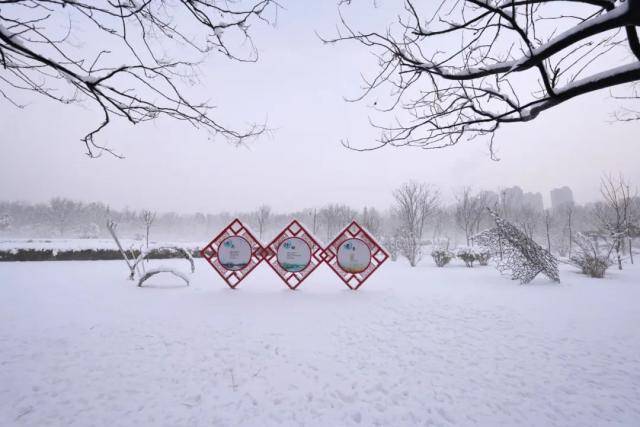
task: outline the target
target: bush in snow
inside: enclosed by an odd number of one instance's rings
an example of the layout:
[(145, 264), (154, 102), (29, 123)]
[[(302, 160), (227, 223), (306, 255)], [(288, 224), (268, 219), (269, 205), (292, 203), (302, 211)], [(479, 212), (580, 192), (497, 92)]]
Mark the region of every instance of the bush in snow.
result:
[(475, 251), (475, 257), (481, 266), (487, 266), (489, 261), (491, 257), (491, 253), (489, 249), (485, 248), (476, 248)]
[(582, 273), (593, 278), (603, 278), (606, 271), (613, 263), (610, 257), (613, 245), (606, 254), (601, 252), (596, 244), (588, 237), (581, 233), (578, 233), (573, 240), (578, 248), (577, 253), (570, 258), (570, 263), (575, 266), (581, 269)]
[(476, 255), (474, 249), (470, 247), (461, 247), (456, 251), (456, 255), (459, 259), (463, 260), (466, 266), (471, 268), (473, 265), (474, 261), (476, 261)]
[(435, 249), (430, 253), (435, 263), (439, 267), (443, 267), (449, 263), (453, 259), (455, 255), (447, 249)]

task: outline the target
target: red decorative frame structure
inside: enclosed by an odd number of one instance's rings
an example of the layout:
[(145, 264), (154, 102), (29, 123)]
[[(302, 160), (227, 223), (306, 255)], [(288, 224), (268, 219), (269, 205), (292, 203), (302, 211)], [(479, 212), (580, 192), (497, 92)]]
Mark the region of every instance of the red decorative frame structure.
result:
[[(357, 290), (370, 276), (379, 266), (387, 260), (389, 256), (385, 250), (381, 247), (371, 235), (367, 232), (354, 220), (350, 225), (345, 228), (328, 246), (324, 251), (322, 255), (323, 259), (336, 274), (340, 277), (347, 287), (353, 290)], [(338, 262), (338, 250), (341, 244), (350, 239), (359, 239), (369, 248), (371, 256), (369, 265), (362, 271), (358, 273), (351, 273), (346, 271), (341, 268)]]
[[(293, 220), (264, 250), (264, 259), (285, 283), (290, 289), (294, 290), (299, 287), (302, 283), (323, 261), (323, 249), (313, 237), (297, 220)], [(310, 262), (301, 270), (297, 272), (292, 272), (287, 270), (281, 266), (277, 259), (277, 253), (280, 246), (283, 242), (290, 238), (299, 238), (307, 244), (310, 250)]]
[[(236, 219), (226, 227), (207, 245), (200, 251), (201, 256), (209, 262), (216, 272), (220, 275), (230, 288), (235, 289), (238, 285), (264, 258), (264, 249), (259, 242), (248, 229), (237, 219)], [(224, 267), (219, 261), (218, 254), (220, 244), (226, 239), (234, 236), (244, 238), (249, 244), (251, 248), (251, 255), (249, 263), (244, 267), (238, 270), (231, 270)]]

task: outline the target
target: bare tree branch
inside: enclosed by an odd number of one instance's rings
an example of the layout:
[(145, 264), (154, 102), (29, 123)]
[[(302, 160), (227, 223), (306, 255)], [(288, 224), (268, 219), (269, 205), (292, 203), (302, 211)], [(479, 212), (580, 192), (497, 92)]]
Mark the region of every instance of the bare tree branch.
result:
[(337, 37), (322, 39), (326, 42), (355, 41), (370, 49), (377, 59), (377, 73), (366, 79), (363, 94), (355, 100), (360, 100), (383, 88), (392, 91), (389, 105), (375, 105), (379, 112), (403, 112), (403, 118), (395, 118), (393, 125), (373, 123), (382, 133), (375, 147), (353, 148), (360, 150), (376, 149), (385, 146), (412, 146), (428, 149), (437, 149), (484, 136), (493, 157), (494, 134), (502, 124), (524, 122), (537, 118), (540, 113), (574, 98), (603, 89), (640, 81), (640, 49), (636, 29), (640, 24), (640, 0), (615, 1), (611, 0), (441, 0), (434, 16), (430, 18), (410, 0), (406, 0), (403, 14), (383, 32), (362, 32), (351, 27), (341, 12), (341, 25)]
[[(255, 21), (274, 22), (278, 4), (273, 0), (253, 0), (234, 2), (219, 0), (119, 0), (107, 2), (56, 0), (0, 0), (0, 98), (16, 106), (23, 106), (17, 100), (21, 92), (32, 92), (64, 104), (90, 101), (101, 112), (102, 120), (82, 138), (89, 156), (94, 158), (104, 152), (116, 153), (96, 141), (96, 136), (117, 118), (134, 124), (165, 117), (183, 121), (238, 143), (265, 132), (265, 125), (253, 125), (242, 131), (232, 129), (218, 122), (211, 114), (214, 107), (207, 102), (193, 102), (184, 95), (183, 85), (197, 82), (197, 66), (206, 54), (216, 52), (234, 60), (255, 61), (258, 55), (249, 33), (249, 25)], [(86, 36), (89, 43), (80, 43)]]

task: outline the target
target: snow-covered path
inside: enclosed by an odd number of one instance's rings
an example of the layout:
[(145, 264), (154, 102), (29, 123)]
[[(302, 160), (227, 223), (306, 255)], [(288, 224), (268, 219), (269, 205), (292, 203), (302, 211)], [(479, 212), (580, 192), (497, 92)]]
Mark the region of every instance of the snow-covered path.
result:
[(233, 292), (199, 259), (192, 287), (172, 287), (172, 277), (151, 279), (157, 286), (139, 289), (126, 279), (126, 266), (121, 262), (0, 263), (0, 426), (225, 426), (301, 425), (324, 426), (361, 425), (511, 425), (568, 426), (640, 425), (640, 268), (613, 272), (607, 280), (592, 280), (563, 269), (561, 286), (540, 279), (525, 287), (499, 276), (492, 266), (468, 269), (456, 264), (439, 270), (428, 261), (414, 270), (402, 263), (387, 263), (358, 293), (349, 290), (323, 265), (296, 292), (288, 291), (267, 266), (262, 265)]

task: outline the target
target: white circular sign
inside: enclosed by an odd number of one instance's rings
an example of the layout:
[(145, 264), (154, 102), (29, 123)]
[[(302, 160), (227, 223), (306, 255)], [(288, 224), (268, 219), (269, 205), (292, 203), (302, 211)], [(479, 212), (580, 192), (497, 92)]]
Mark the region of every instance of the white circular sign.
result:
[(289, 272), (298, 272), (304, 270), (309, 264), (311, 260), (311, 251), (308, 244), (302, 239), (296, 237), (292, 237), (284, 240), (279, 246), (277, 252), (277, 262), (282, 268)]
[(369, 248), (361, 239), (352, 238), (341, 243), (337, 253), (337, 261), (341, 269), (349, 273), (359, 273), (367, 269), (371, 261), (371, 253)]
[(243, 269), (250, 263), (251, 257), (251, 247), (247, 240), (239, 236), (232, 236), (227, 238), (220, 244), (218, 252), (218, 258), (221, 264), (225, 269), (235, 271)]

